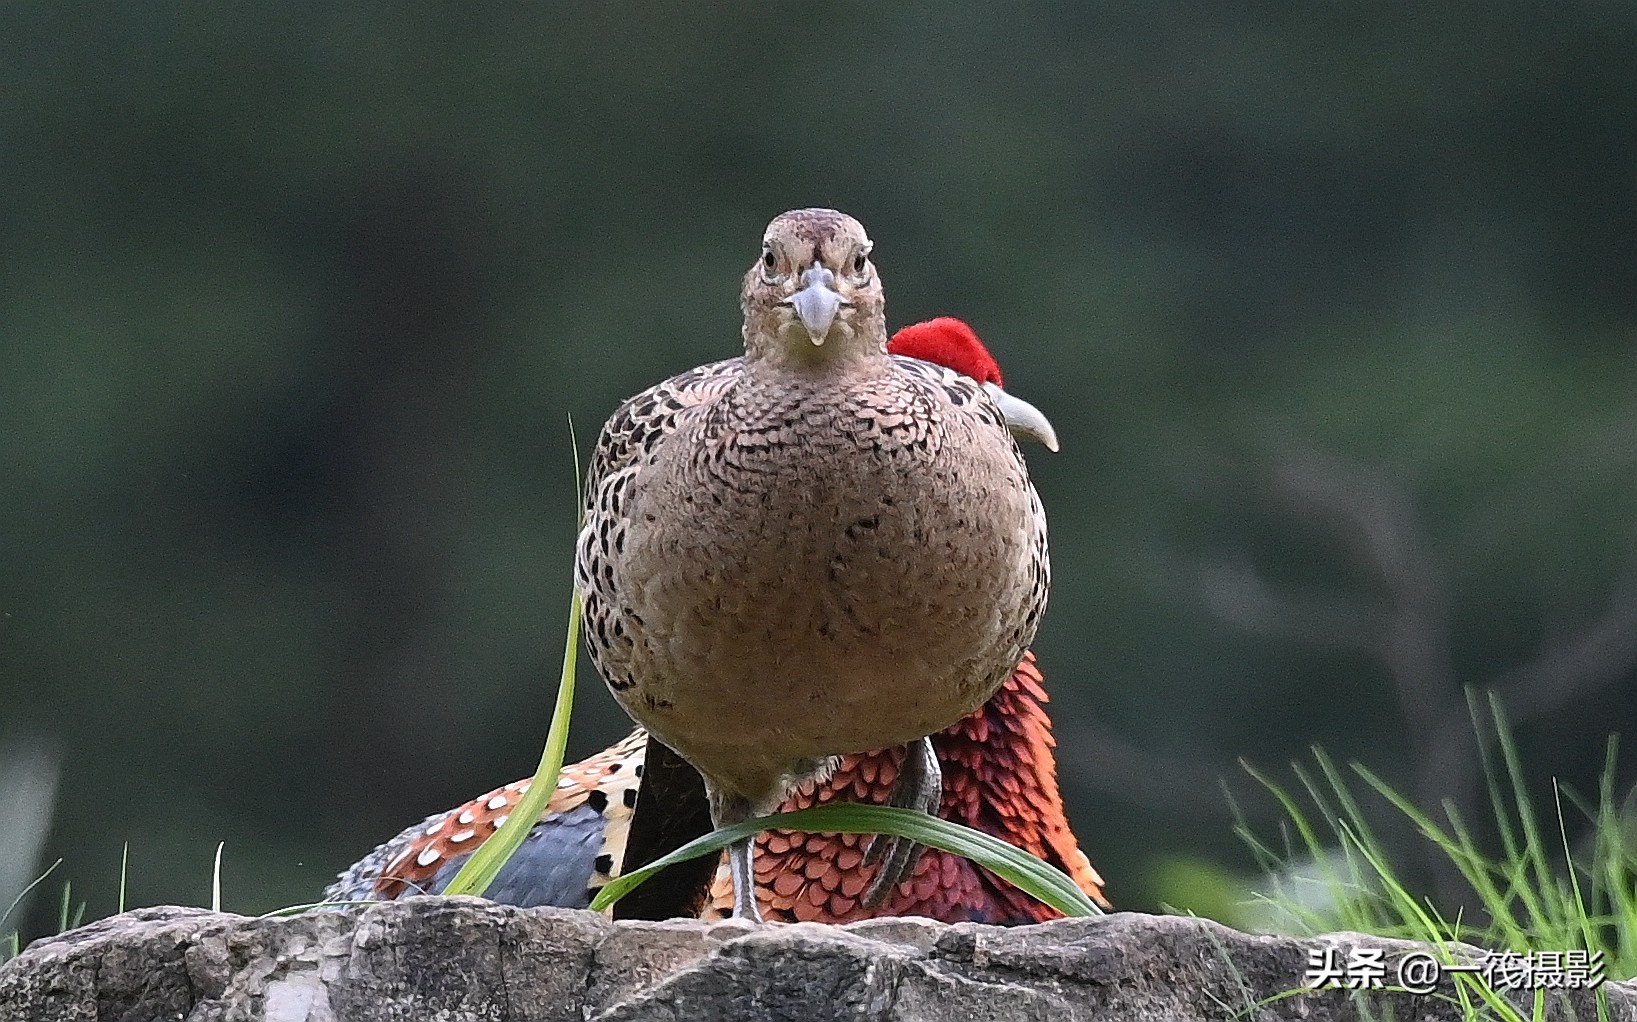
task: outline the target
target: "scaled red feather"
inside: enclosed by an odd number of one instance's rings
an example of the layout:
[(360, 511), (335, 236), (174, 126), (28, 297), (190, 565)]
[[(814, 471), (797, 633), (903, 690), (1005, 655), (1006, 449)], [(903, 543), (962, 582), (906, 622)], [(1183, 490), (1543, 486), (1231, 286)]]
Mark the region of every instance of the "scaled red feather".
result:
[[(1101, 878), (1081, 851), (1068, 824), (1056, 780), (1052, 736), (1042, 677), (1031, 651), (989, 703), (932, 739), (946, 779), (939, 816), (991, 834), (1063, 870), (1092, 898), (1106, 907)], [(755, 862), (759, 896), (764, 919), (839, 923), (880, 916), (919, 915), (947, 922), (968, 921), (1010, 924), (1044, 921), (1060, 914), (959, 856), (927, 849), (911, 876), (897, 886), (882, 905), (868, 910), (857, 901), (875, 871), (862, 865), (863, 836), (772, 831), (759, 838)], [(896, 749), (846, 757), (827, 783), (800, 791), (780, 808), (783, 812), (836, 801), (885, 802), (903, 752)], [(720, 917), (731, 911), (731, 886), (723, 868), (714, 881), (709, 916)]]

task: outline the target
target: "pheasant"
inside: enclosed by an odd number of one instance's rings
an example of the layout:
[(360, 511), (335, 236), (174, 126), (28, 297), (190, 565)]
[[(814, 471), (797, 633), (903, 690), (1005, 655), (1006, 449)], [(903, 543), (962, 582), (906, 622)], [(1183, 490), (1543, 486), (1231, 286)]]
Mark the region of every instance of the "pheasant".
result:
[[(1098, 876), (1080, 849), (1067, 823), (1056, 781), (1053, 743), (1042, 678), (1028, 652), (999, 692), (977, 711), (931, 738), (945, 781), (939, 815), (978, 828), (1032, 853), (1068, 872), (1084, 891), (1105, 905)], [(858, 897), (867, 875), (857, 837), (771, 832), (757, 838), (757, 889), (762, 912), (776, 920), (836, 922), (878, 915), (921, 915), (950, 922), (966, 920), (1011, 924), (1039, 921), (1057, 914), (955, 855), (930, 850), (880, 905), (868, 908)], [(491, 898), (516, 904), (579, 907), (620, 871), (643, 773), (644, 733), (639, 730), (604, 752), (567, 768), (546, 813), (488, 892)], [(529, 785), (517, 781), (407, 829), (350, 868), (325, 892), (328, 901), (386, 899), (443, 889), (473, 849), (490, 835)], [(958, 319), (942, 317), (900, 329), (888, 346), (891, 353), (942, 364), (982, 383), (1004, 410), (1015, 434), (1057, 448), (1051, 425), (1037, 409), (1003, 391), (1000, 367), (970, 328)], [(888, 795), (901, 753), (891, 750), (844, 758), (824, 785), (804, 789), (780, 808), (788, 810), (837, 798), (879, 802)], [(698, 911), (710, 879), (708, 863), (697, 893), (680, 894), (660, 915)], [(718, 916), (732, 907), (728, 878), (719, 875), (706, 913)], [(663, 876), (628, 898), (622, 907), (658, 883)], [(662, 817), (677, 807), (657, 805)]]
[[(730, 826), (772, 809), (801, 782), (823, 775), (842, 753), (907, 744), (889, 802), (926, 811), (939, 804), (938, 762), (926, 738), (980, 706), (1000, 687), (1035, 634), (1050, 589), (1045, 516), (1003, 412), (979, 383), (945, 368), (888, 355), (882, 287), (863, 225), (834, 209), (803, 209), (776, 216), (742, 285), (744, 356), (685, 372), (630, 399), (605, 424), (592, 460), (576, 566), (590, 656), (622, 709), (702, 774), (713, 825)], [(757, 919), (750, 837), (728, 848), (736, 917)], [(864, 900), (874, 901), (909, 868), (913, 845), (888, 839), (885, 860)]]

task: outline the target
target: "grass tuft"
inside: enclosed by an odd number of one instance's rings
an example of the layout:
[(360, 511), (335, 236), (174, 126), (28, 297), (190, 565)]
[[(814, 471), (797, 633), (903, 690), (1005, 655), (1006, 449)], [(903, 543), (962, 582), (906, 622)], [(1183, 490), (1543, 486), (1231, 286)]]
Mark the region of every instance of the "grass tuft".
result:
[[(1455, 805), (1445, 802), (1440, 819), (1418, 807), (1366, 767), (1353, 762), (1345, 773), (1319, 748), (1312, 751), (1317, 773), (1300, 763), (1293, 766), (1303, 799), (1246, 763), (1244, 768), (1276, 798), (1284, 812), (1277, 843), (1256, 835), (1235, 806), (1236, 829), (1266, 873), (1272, 887), (1265, 899), (1278, 928), (1306, 935), (1345, 930), (1420, 941), (1440, 949), (1446, 963), (1454, 963), (1457, 943), (1520, 953), (1580, 950), (1601, 954), (1610, 978), (1637, 976), (1637, 856), (1615, 801), (1617, 740), (1610, 738), (1596, 804), (1588, 804), (1554, 784), (1554, 825), (1550, 841), (1530, 798), (1504, 708), (1493, 694), (1484, 702), (1468, 693), (1475, 727), (1492, 726), (1500, 759), (1486, 752), (1482, 764), (1497, 830), (1498, 854), (1486, 853)], [(1475, 912), (1443, 913), (1432, 899), (1412, 893), (1371, 828), (1353, 789), (1359, 781), (1394, 808), (1451, 862), (1475, 895)], [(1543, 1009), (1539, 997), (1531, 1014), (1488, 985), (1481, 974), (1453, 974), (1455, 999), (1466, 1018), (1526, 1019)], [(1569, 842), (1565, 800), (1589, 820), (1590, 844), (1577, 853)], [(1599, 1015), (1606, 1017), (1606, 1005), (1599, 993)]]
[[(5, 922), (33, 890), (46, 880), (62, 863), (64, 859), (58, 858), (42, 873), (32, 881), (15, 896), (4, 912), (0, 912), (0, 925)], [(22, 942), (20, 931), (14, 929), (0, 934), (0, 965), (21, 953)], [(65, 888), (65, 901), (68, 894)]]

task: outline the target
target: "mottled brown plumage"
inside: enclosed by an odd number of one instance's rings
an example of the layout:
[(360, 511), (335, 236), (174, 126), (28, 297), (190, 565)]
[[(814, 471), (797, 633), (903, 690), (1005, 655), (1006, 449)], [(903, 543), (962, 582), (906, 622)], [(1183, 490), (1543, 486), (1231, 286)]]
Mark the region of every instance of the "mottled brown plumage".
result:
[[(835, 755), (915, 742), (961, 718), (999, 689), (1035, 633), (1049, 585), (1044, 515), (1002, 411), (981, 385), (951, 370), (888, 355), (882, 292), (861, 224), (833, 210), (800, 210), (774, 219), (742, 289), (745, 356), (684, 373), (632, 398), (606, 424), (591, 467), (577, 566), (591, 655), (617, 699), (631, 716), (700, 770), (719, 826), (771, 809), (797, 784), (822, 772)], [(735, 852), (741, 914), (754, 915), (748, 842)]]

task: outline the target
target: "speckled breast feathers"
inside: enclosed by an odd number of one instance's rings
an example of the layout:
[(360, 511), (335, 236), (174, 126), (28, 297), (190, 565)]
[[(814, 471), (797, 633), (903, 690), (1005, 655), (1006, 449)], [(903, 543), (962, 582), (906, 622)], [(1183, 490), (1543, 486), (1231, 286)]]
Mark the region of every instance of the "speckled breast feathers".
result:
[[(700, 715), (714, 721), (704, 735), (731, 741), (762, 726), (783, 729), (782, 749), (794, 738), (807, 756), (818, 757), (904, 741), (938, 729), (992, 694), (1033, 636), (1050, 585), (1044, 514), (1002, 417), (978, 385), (950, 371), (911, 359), (893, 359), (888, 372), (838, 396), (802, 386), (767, 388), (737, 359), (691, 371), (638, 395), (617, 412), (600, 442), (577, 564), (592, 658), (626, 709), (686, 755)], [(874, 724), (887, 714), (903, 722), (887, 732), (855, 735), (831, 727), (857, 710)], [(881, 659), (901, 661), (908, 683), (886, 692), (879, 683)], [(746, 704), (749, 691), (760, 691), (787, 712), (768, 716)], [(776, 773), (770, 760), (751, 756), (745, 772)]]

